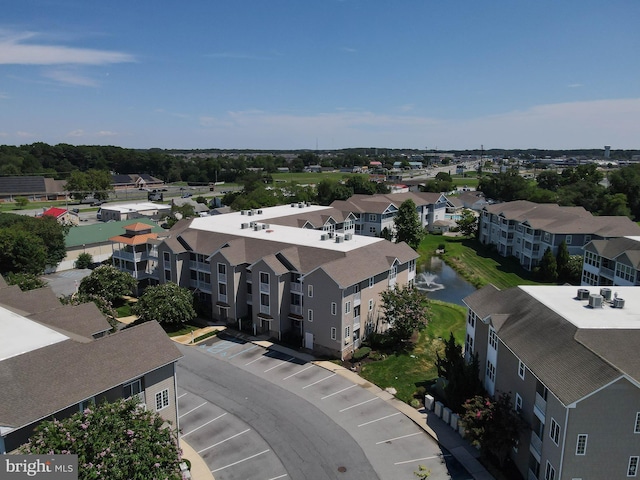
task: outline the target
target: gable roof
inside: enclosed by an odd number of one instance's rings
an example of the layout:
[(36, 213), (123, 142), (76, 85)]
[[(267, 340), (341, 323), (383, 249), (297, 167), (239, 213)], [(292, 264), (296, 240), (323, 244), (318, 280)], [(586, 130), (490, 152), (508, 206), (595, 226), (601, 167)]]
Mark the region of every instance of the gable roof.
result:
[[(72, 226), (66, 236), (65, 241), (66, 248), (69, 248), (100, 243), (108, 243), (110, 238), (121, 234), (126, 226), (132, 225), (132, 220), (126, 220), (122, 221), (117, 221), (101, 222), (89, 225)], [(153, 221), (149, 219), (140, 218), (136, 220), (137, 224), (148, 225), (153, 233), (166, 233), (167, 231), (159, 226)]]
[(30, 315), (27, 318), (52, 328), (67, 336), (72, 336), (79, 341), (83, 341), (82, 338), (89, 342), (94, 336), (111, 330), (111, 326), (104, 316), (93, 302), (76, 305), (60, 305), (59, 308)]
[(51, 207), (43, 212), (42, 215), (45, 216), (50, 216), (56, 218), (58, 218), (68, 212), (68, 210), (61, 208), (55, 207)]
[(35, 194), (58, 193), (64, 192), (65, 181), (59, 181), (52, 178), (46, 178), (42, 176), (14, 176), (10, 177), (0, 177), (0, 195), (22, 195)]

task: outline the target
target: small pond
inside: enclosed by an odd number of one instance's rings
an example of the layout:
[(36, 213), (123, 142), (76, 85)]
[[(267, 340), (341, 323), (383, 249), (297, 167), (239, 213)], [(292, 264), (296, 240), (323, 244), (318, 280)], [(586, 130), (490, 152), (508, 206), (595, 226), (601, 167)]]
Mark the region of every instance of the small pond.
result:
[(428, 298), (445, 302), (463, 305), (462, 299), (475, 291), (475, 287), (459, 275), (438, 257), (432, 257), (429, 265), (423, 266), (423, 269), (417, 273), (415, 284), (418, 289), (425, 292)]

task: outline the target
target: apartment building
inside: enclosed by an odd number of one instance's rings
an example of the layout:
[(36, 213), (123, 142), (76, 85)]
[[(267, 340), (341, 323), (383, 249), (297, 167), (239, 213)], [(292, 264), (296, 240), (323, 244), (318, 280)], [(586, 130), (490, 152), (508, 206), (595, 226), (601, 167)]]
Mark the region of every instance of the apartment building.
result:
[(430, 231), (434, 229), (434, 223), (439, 220), (445, 220), (446, 216), (447, 200), (443, 194), (427, 192), (409, 192), (405, 193), (367, 195), (354, 195), (347, 200), (341, 201), (335, 201), (330, 205), (335, 209), (355, 215), (355, 233), (359, 235), (372, 236), (379, 236), (385, 228), (390, 232), (394, 232), (394, 219), (402, 203), (407, 200), (411, 200), (415, 203), (417, 213), (423, 227)]
[(526, 480), (624, 479), (637, 476), (640, 457), (640, 365), (637, 354), (637, 345), (640, 339), (640, 290), (636, 287), (619, 287), (614, 290), (604, 287), (543, 286), (522, 286), (500, 291), (490, 284), (465, 298), (468, 307), (465, 352), (467, 359), (477, 353), (481, 368), (480, 375), (490, 396), (506, 391), (512, 395), (513, 407), (531, 427), (523, 432), (518, 445), (509, 454)]
[(181, 354), (157, 323), (151, 322), (109, 335), (110, 326), (95, 305), (62, 306), (51, 289), (44, 288), (22, 293), (18, 286), (9, 286), (0, 278), (0, 376), (2, 383), (0, 390), (0, 454), (12, 452), (28, 440), (37, 425), (45, 419), (67, 417), (105, 399), (109, 401), (136, 396), (143, 407), (157, 411), (173, 428), (178, 429), (175, 365)]
[(524, 200), (484, 206), (480, 212), (478, 240), (485, 245), (494, 245), (501, 256), (515, 256), (524, 269), (531, 270), (538, 265), (548, 247), (555, 256), (561, 243), (565, 242), (571, 255), (584, 255), (583, 246), (592, 240), (608, 239), (626, 236), (640, 236), (640, 226), (623, 216), (594, 216), (582, 207), (566, 207), (553, 204), (539, 204)]
[(581, 284), (586, 285), (617, 286), (635, 286), (640, 285), (640, 237), (625, 237), (606, 240), (594, 240), (585, 245), (582, 277)]
[(314, 353), (342, 358), (348, 357), (370, 331), (388, 328), (380, 320), (380, 293), (397, 285), (404, 285), (414, 281), (417, 253), (404, 243), (395, 244), (383, 239), (353, 235), (353, 216), (331, 208), (296, 203), (288, 205), (179, 221), (156, 246), (158, 262), (157, 268), (144, 271), (150, 282), (173, 282), (193, 290), (201, 306), (207, 307), (212, 318), (279, 339), (289, 336)]

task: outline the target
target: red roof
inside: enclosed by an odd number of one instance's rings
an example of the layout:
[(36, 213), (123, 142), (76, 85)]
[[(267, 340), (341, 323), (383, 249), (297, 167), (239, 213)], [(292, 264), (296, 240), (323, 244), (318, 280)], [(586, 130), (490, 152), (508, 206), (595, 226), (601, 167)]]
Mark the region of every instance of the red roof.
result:
[(51, 216), (55, 218), (58, 218), (68, 212), (66, 211), (68, 210), (64, 209), (55, 207), (52, 207), (42, 213), (43, 216)]

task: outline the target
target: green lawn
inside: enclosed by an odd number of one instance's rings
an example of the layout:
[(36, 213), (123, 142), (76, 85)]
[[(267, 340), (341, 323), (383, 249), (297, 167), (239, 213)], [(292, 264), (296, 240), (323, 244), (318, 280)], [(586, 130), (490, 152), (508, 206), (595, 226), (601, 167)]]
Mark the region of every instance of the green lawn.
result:
[(437, 301), (431, 301), (431, 319), (427, 328), (422, 331), (413, 349), (391, 354), (382, 360), (365, 364), (361, 371), (362, 377), (382, 388), (393, 387), (397, 392), (396, 396), (403, 401), (408, 402), (413, 398), (418, 388), (426, 385), (436, 378), (437, 372), (435, 366), (436, 352), (441, 352), (443, 348), (442, 339), (449, 338), (449, 332), (453, 332), (458, 342), (463, 342), (465, 334), (465, 327), (466, 311), (464, 307)]
[(325, 179), (342, 180), (344, 178), (355, 174), (340, 172), (326, 172), (322, 173), (304, 172), (296, 172), (294, 173), (274, 173), (271, 175), (275, 185), (280, 185), (293, 182), (300, 184), (316, 184)]
[(541, 284), (532, 279), (530, 272), (525, 271), (513, 258), (507, 258), (499, 256), (490, 248), (480, 244), (475, 240), (458, 237), (452, 237), (429, 234), (423, 239), (418, 250), (421, 256), (419, 261), (425, 265), (441, 244), (445, 244), (445, 253), (441, 255), (444, 261), (468, 281), (478, 288), (490, 283), (501, 289), (505, 289), (519, 285), (531, 284)]

